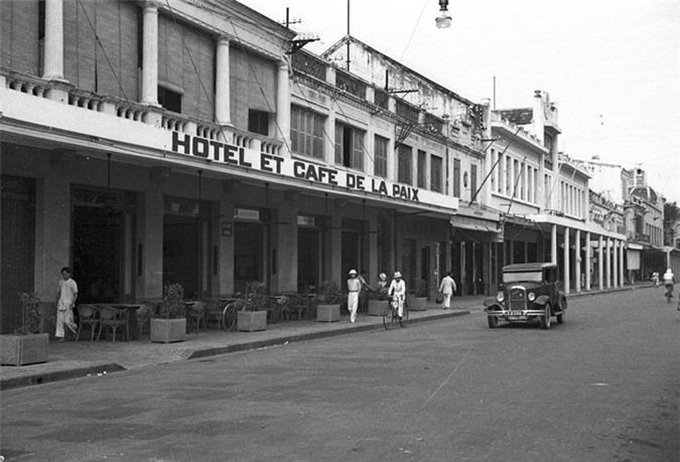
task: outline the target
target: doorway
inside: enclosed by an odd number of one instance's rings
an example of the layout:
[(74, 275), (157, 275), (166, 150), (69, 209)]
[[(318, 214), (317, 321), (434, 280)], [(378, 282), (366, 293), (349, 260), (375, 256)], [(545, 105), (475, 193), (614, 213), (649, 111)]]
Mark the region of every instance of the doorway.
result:
[(361, 272), (361, 264), (359, 252), (359, 233), (354, 231), (342, 231), (342, 240), (341, 247), (342, 251), (341, 262), (341, 273), (343, 277), (348, 273), (350, 269), (354, 269), (358, 272)]
[(298, 293), (305, 293), (309, 291), (310, 286), (319, 287), (318, 277), (320, 260), (319, 255), (319, 230), (311, 228), (298, 228), (298, 282), (297, 287)]
[(237, 222), (234, 226), (234, 291), (244, 293), (246, 289), (246, 284), (255, 281), (259, 281), (266, 282), (263, 277), (264, 273), (263, 254), (263, 226), (258, 223), (249, 223)]
[[(18, 294), (24, 292), (32, 292), (34, 288), (35, 256), (35, 181), (31, 179), (2, 175), (1, 220), (2, 231), (1, 240), (2, 266), (1, 277), (1, 299), (2, 307), (0, 321), (1, 330), (3, 334), (12, 332), (22, 324), (22, 307)], [(56, 282), (59, 275), (52, 275)]]
[(73, 266), (74, 276), (79, 288), (78, 303), (108, 303), (121, 301), (121, 281), (123, 237), (123, 212), (119, 209), (107, 207), (98, 207), (76, 206), (73, 213)]
[(163, 287), (176, 283), (181, 284), (184, 289), (185, 298), (194, 298), (198, 296), (199, 286), (199, 265), (200, 259), (198, 226), (197, 217), (172, 215), (166, 214), (164, 218), (163, 241)]

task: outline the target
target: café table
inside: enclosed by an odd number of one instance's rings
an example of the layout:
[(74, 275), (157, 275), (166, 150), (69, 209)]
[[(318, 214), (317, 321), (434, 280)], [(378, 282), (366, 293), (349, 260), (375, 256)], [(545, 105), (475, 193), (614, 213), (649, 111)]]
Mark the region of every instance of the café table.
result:
[(128, 335), (131, 340), (137, 340), (137, 310), (142, 306), (141, 304), (115, 303), (95, 303), (99, 307), (108, 307), (127, 311), (127, 317), (126, 315), (127, 323)]

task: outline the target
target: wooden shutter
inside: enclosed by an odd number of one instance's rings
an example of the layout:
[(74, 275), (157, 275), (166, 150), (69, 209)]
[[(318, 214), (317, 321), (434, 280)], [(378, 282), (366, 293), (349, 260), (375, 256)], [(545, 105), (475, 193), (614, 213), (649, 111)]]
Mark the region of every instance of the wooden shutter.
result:
[(0, 54), (2, 61), (1, 66), (17, 71), (37, 76), (41, 73), (39, 28), (39, 0), (9, 1), (0, 0)]

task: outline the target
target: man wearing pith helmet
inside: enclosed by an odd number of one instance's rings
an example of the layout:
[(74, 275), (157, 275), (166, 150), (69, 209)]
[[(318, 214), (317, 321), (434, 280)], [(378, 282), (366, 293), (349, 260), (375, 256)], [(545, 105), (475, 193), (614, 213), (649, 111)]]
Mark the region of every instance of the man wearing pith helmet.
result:
[(347, 302), (348, 310), (350, 314), (350, 322), (355, 322), (356, 320), (358, 306), (359, 294), (362, 286), (361, 282), (357, 277), (358, 272), (354, 269), (351, 269), (348, 274), (349, 274), (349, 279), (347, 280), (348, 294), (348, 298)]
[(401, 273), (398, 269), (394, 274), (394, 278), (392, 281), (388, 290), (388, 296), (396, 298), (398, 302), (398, 315), (401, 320), (403, 315), (403, 311), (404, 303), (406, 295), (406, 286)]

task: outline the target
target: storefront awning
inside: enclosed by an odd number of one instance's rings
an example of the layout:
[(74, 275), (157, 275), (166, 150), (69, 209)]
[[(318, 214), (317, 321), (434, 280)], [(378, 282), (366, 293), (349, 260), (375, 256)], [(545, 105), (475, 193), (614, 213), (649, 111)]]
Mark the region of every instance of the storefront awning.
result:
[[(458, 240), (470, 240), (482, 242), (503, 242), (503, 236), (500, 228), (498, 222), (494, 221), (486, 220), (465, 216), (456, 215), (450, 218), (449, 222), (454, 232), (454, 237)], [(457, 233), (459, 233), (462, 239), (458, 238)]]

